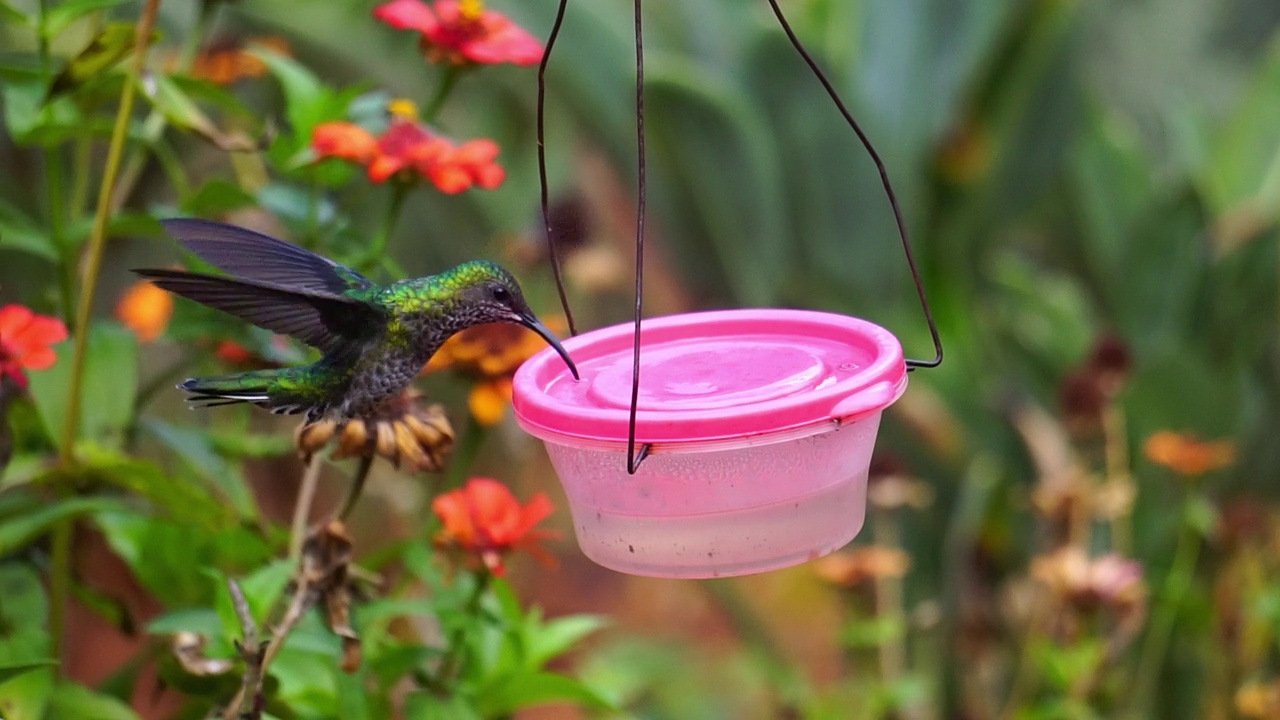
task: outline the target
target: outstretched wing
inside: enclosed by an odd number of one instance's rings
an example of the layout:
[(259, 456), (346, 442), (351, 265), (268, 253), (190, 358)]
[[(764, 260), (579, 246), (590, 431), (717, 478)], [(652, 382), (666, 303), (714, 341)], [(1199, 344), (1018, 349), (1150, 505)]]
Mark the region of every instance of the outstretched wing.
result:
[(152, 281), (157, 286), (240, 318), (270, 331), (294, 337), (326, 353), (368, 336), (386, 320), (377, 306), (348, 297), (279, 286), (264, 282), (167, 269), (135, 269), (137, 274)]
[(238, 277), (286, 288), (336, 295), (341, 295), (354, 290), (366, 290), (374, 287), (372, 282), (354, 270), (297, 246), (242, 227), (198, 219), (170, 219), (161, 221), (167, 232), (182, 243), (190, 251), (221, 270)]

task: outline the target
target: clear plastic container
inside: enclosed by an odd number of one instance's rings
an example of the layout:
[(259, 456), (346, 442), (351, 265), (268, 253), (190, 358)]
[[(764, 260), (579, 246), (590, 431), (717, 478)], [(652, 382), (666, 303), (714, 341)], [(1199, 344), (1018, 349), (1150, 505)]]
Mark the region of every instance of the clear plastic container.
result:
[(651, 576), (698, 578), (747, 574), (793, 565), (827, 554), (851, 540), (863, 526), (868, 467), (882, 411), (905, 391), (906, 371), (899, 344), (886, 330), (856, 318), (798, 310), (740, 310), (682, 315), (646, 321), (642, 338), (641, 394), (637, 416), (637, 440), (652, 447), (634, 476), (626, 473), (627, 428), (630, 397), (632, 325), (622, 325), (582, 335), (564, 342), (583, 378), (575, 382), (558, 356), (548, 351), (532, 358), (515, 376), (515, 414), (522, 427), (543, 440), (569, 500), (579, 546), (591, 560), (618, 571)]

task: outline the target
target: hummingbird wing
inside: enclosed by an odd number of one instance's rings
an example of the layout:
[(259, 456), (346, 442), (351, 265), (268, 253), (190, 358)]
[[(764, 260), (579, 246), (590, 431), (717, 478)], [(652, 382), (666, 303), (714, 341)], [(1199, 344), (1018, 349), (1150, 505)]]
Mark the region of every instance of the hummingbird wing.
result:
[(150, 280), (157, 286), (240, 318), (275, 333), (292, 336), (326, 353), (332, 352), (370, 335), (374, 328), (381, 327), (386, 321), (382, 311), (375, 305), (345, 296), (281, 286), (256, 280), (228, 277), (168, 269), (134, 269), (135, 273)]
[(276, 286), (332, 295), (337, 295), (374, 288), (374, 284), (356, 271), (298, 246), (242, 227), (198, 219), (170, 219), (161, 221), (167, 232), (200, 258), (231, 275)]

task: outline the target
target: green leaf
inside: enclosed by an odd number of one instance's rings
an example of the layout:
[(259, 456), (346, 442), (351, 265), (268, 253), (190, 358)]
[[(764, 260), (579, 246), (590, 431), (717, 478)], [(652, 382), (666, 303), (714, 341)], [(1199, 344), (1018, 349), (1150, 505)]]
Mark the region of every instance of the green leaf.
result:
[[(259, 628), (264, 627), (271, 610), (282, 595), (295, 569), (296, 563), (283, 559), (271, 563), (236, 581), (243, 592), (253, 617)], [(219, 583), (219, 591), (217, 597), (217, 611), (223, 623), (224, 630), (229, 637), (238, 637), (242, 635), (241, 625), (232, 600), (225, 576), (219, 573), (213, 572)]]
[(49, 659), (15, 663), (0, 663), (0, 683), (4, 683), (16, 676), (34, 670), (55, 666), (59, 663), (56, 659)]
[(182, 200), (179, 207), (185, 213), (197, 216), (218, 216), (231, 211), (253, 206), (255, 202), (253, 195), (245, 191), (237, 184), (221, 179), (213, 179), (203, 185), (195, 192)]
[[(79, 438), (119, 443), (133, 415), (137, 381), (138, 343), (133, 333), (114, 323), (101, 322), (91, 326), (84, 371)], [(31, 374), (30, 392), (50, 437), (60, 438), (68, 404), (72, 359), (71, 344), (59, 345), (57, 363), (48, 370)]]
[(1218, 525), (1218, 511), (1214, 504), (1206, 497), (1200, 494), (1193, 494), (1188, 498), (1185, 510), (1185, 519), (1188, 525), (1197, 533), (1203, 537), (1210, 537)]
[(18, 9), (8, 2), (0, 1), (0, 19), (9, 24), (30, 26), (34, 25), (34, 21), (32, 17)]
[(208, 437), (197, 429), (181, 428), (154, 417), (148, 417), (142, 421), (141, 426), (151, 433), (188, 465), (191, 470), (207, 481), (210, 487), (230, 502), (241, 518), (256, 518), (258, 514), (256, 503), (242, 473), (228, 464), (213, 449)]
[(560, 618), (544, 623), (535, 623), (525, 631), (526, 658), (530, 668), (539, 668), (548, 661), (567, 651), (583, 638), (609, 624), (609, 618), (603, 616), (583, 614)]
[(54, 686), (54, 672), (50, 669), (36, 669), (13, 677), (0, 685), (0, 718), (7, 720), (47, 720), (46, 711)]
[(249, 52), (263, 61), (280, 83), (285, 96), (286, 114), (294, 132), (301, 137), (309, 138), (311, 129), (322, 120), (323, 112), (332, 102), (333, 91), (327, 88), (313, 72), (294, 59), (269, 50), (256, 49)]
[(539, 672), (502, 678), (478, 693), (478, 707), (484, 716), (506, 716), (520, 709), (553, 702), (571, 702), (593, 709), (609, 709), (614, 706), (611, 702), (580, 681), (563, 675), (547, 672)]
[(468, 703), (462, 698), (456, 695), (448, 698), (441, 698), (426, 691), (419, 691), (410, 694), (406, 697), (403, 711), (405, 720), (481, 720), (482, 716)]
[(1202, 182), (1209, 200), (1218, 212), (1240, 209), (1256, 214), (1261, 219), (1275, 222), (1280, 215), (1280, 43), (1274, 43), (1269, 56), (1259, 68), (1250, 88), (1230, 119), (1223, 124), (1211, 147)]
[(174, 125), (181, 128), (193, 130), (207, 137), (214, 137), (219, 135), (218, 129), (208, 117), (170, 77), (162, 75), (151, 77), (152, 86), (143, 88), (143, 93), (166, 118)]
[(221, 629), (220, 619), (216, 611), (206, 608), (192, 608), (169, 611), (152, 620), (147, 626), (148, 633), (158, 635), (174, 634), (183, 631), (194, 632), (209, 636), (216, 635)]
[(227, 507), (209, 494), (200, 485), (171, 476), (153, 461), (132, 457), (118, 450), (106, 449), (90, 445), (80, 448), (78, 452), (85, 474), (93, 480), (127, 490), (146, 499), (171, 519), (191, 527), (221, 529), (233, 520)]
[(70, 60), (60, 73), (55, 77), (48, 91), (47, 97), (53, 97), (71, 92), (109, 70), (126, 57), (132, 50), (136, 41), (136, 32), (132, 23), (108, 23), (102, 27), (83, 50)]
[(0, 249), (9, 249), (24, 252), (51, 261), (56, 261), (59, 254), (50, 234), (20, 209), (0, 198)]
[(139, 720), (139, 716), (127, 705), (116, 698), (94, 692), (87, 688), (77, 684), (66, 682), (58, 685), (50, 700), (48, 711), (50, 720)]
[(70, 2), (60, 4), (49, 11), (46, 16), (43, 30), (46, 38), (51, 39), (63, 32), (70, 24), (91, 13), (126, 4), (132, 0), (74, 0)]
[(58, 501), (27, 513), (16, 516), (7, 517), (0, 521), (0, 555), (8, 554), (32, 542), (47, 531), (54, 524), (61, 520), (78, 516), (118, 510), (123, 507), (123, 503), (113, 498), (95, 497), (78, 497)]

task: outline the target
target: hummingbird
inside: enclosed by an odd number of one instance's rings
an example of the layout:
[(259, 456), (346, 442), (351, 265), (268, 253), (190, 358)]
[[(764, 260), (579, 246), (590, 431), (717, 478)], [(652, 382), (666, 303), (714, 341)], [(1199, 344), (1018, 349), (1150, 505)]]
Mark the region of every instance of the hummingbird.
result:
[(298, 246), (237, 226), (197, 219), (161, 220), (166, 232), (201, 259), (228, 274), (218, 275), (171, 269), (134, 269), (135, 273), (166, 290), (234, 316), (275, 333), (293, 337), (322, 352), (321, 359), (308, 365), (187, 379), (176, 387), (188, 392), (193, 408), (249, 402), (278, 414), (305, 414), (308, 423), (327, 418), (343, 421), (364, 416), (407, 387), (446, 340), (458, 331), (480, 324), (503, 322), (519, 324), (539, 334), (563, 359), (576, 380), (579, 376), (574, 362), (552, 332), (534, 316), (515, 278), (498, 264), (481, 260), (466, 262), (440, 274), (378, 285), (354, 270)]

